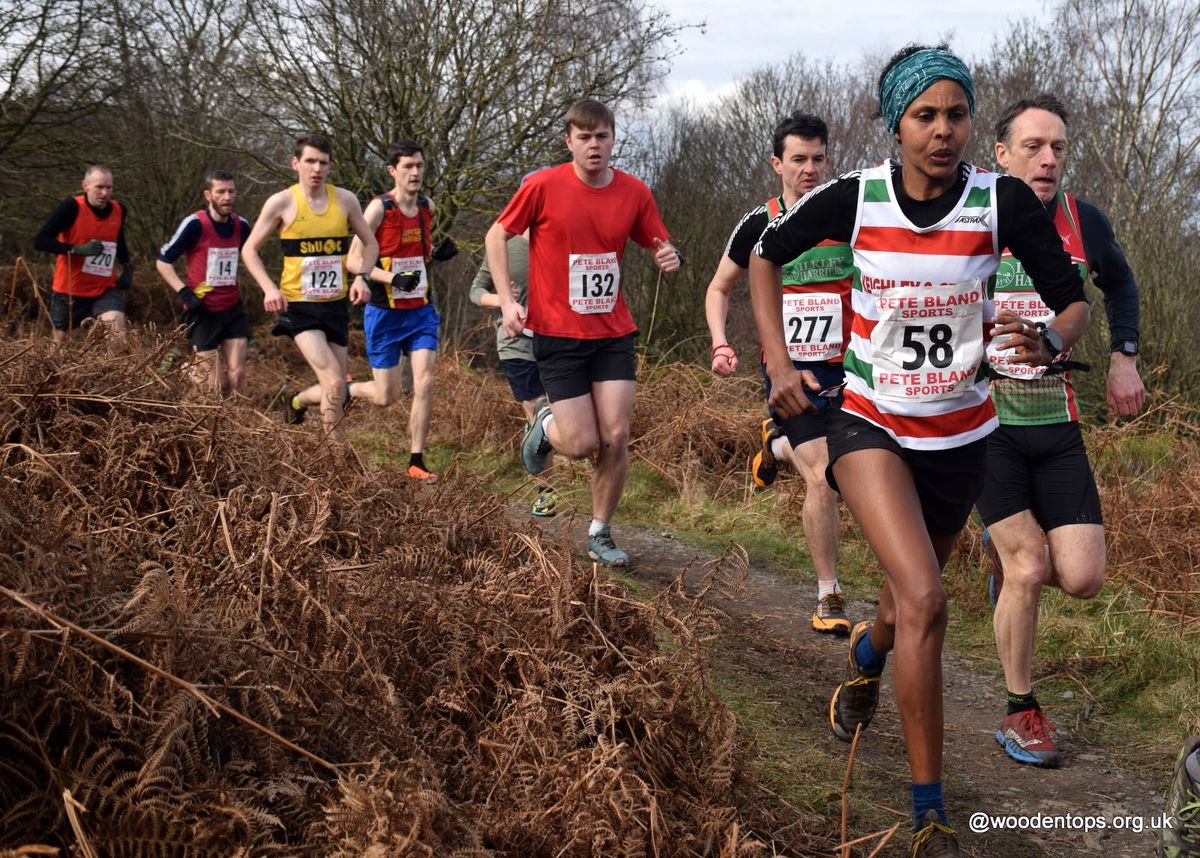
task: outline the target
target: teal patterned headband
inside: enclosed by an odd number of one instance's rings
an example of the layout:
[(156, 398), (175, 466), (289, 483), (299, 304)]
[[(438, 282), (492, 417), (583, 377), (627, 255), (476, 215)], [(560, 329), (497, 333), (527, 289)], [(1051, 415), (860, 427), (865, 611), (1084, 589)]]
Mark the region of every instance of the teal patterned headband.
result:
[(967, 97), (969, 113), (973, 117), (975, 110), (974, 86), (969, 70), (960, 58), (947, 51), (938, 49), (923, 49), (896, 63), (887, 73), (881, 84), (879, 94), (882, 114), (889, 132), (894, 133), (898, 128), (901, 116), (910, 104), (923, 92), (938, 80), (948, 79), (961, 85)]

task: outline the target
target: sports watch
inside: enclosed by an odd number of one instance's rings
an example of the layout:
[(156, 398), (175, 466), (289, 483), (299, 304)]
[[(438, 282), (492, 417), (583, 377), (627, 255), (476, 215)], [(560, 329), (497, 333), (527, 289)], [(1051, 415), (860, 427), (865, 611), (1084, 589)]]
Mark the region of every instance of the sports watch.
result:
[(1057, 359), (1065, 350), (1065, 346), (1061, 335), (1055, 330), (1039, 322), (1037, 328), (1040, 334), (1042, 340), (1051, 354), (1053, 359)]
[(1110, 351), (1120, 353), (1127, 356), (1133, 357), (1139, 355), (1139, 344), (1137, 340), (1123, 340), (1115, 343)]

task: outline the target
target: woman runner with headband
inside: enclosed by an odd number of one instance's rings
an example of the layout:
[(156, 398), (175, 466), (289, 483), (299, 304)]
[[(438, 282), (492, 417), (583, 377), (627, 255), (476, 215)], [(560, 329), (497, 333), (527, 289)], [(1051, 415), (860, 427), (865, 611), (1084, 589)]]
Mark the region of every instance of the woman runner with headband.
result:
[(959, 856), (956, 836), (947, 823), (942, 796), (943, 718), (941, 656), (948, 611), (940, 575), (983, 485), (985, 440), (997, 423), (987, 388), (985, 346), (992, 336), (1006, 336), (1018, 363), (1045, 364), (1053, 359), (1039, 330), (1012, 315), (996, 316), (987, 285), (1006, 246), (1023, 264), (1044, 302), (1058, 314), (1052, 326), (1068, 348), (1085, 330), (1089, 313), (1078, 274), (1035, 194), (1021, 180), (985, 171), (962, 161), (976, 107), (970, 70), (946, 47), (909, 46), (894, 55), (879, 80), (880, 113), (899, 146), (901, 159), (851, 173), (816, 189), (765, 230), (750, 263), (750, 291), (772, 390), (769, 404), (785, 417), (812, 409), (804, 390), (818, 387), (815, 377), (792, 368), (782, 331), (780, 266), (824, 239), (849, 242), (862, 277), (852, 296), (852, 330), (845, 359), (846, 383), (838, 410), (828, 418), (829, 482), (841, 493), (886, 573), (875, 620), (859, 623), (851, 634), (847, 678), (834, 693), (828, 712), (833, 732), (846, 742), (869, 724), (878, 702), (879, 682), (887, 654), (894, 649), (896, 697), (912, 776), (913, 856)]

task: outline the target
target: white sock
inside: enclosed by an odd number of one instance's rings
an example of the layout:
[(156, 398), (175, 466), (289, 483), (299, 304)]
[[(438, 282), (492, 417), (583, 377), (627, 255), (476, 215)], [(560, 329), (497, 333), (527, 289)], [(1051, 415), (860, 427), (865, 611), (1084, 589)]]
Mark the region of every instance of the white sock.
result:
[(842, 593), (838, 580), (836, 578), (830, 582), (818, 580), (818, 600), (832, 593)]
[(552, 413), (545, 416), (542, 421), (542, 426), (543, 432), (548, 432), (549, 427), (550, 423), (553, 419), (553, 415)]
[(602, 522), (597, 519), (593, 518), (589, 528), (588, 536), (591, 537), (596, 536), (608, 527), (607, 522)]
[(787, 439), (783, 435), (771, 441), (771, 453), (778, 459), (784, 459), (787, 454)]

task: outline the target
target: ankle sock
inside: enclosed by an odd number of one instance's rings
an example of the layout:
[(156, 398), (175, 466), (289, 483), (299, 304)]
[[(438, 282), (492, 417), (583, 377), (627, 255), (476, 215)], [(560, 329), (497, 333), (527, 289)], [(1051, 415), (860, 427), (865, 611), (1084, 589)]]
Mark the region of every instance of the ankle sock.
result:
[(597, 535), (603, 531), (608, 527), (607, 523), (598, 521), (594, 517), (589, 527), (588, 536), (592, 537)]
[(923, 816), (930, 810), (936, 810), (940, 821), (944, 826), (947, 822), (947, 818), (943, 803), (942, 780), (920, 784), (912, 782), (912, 798), (914, 817), (914, 830), (921, 828)]
[(410, 453), (409, 466), (415, 465), (423, 469), (427, 469), (423, 459), (423, 453), (420, 452)]
[(886, 660), (886, 653), (880, 653), (871, 645), (871, 634), (863, 634), (855, 648), (855, 661), (863, 674), (869, 676), (878, 676), (882, 673)]
[(832, 593), (842, 593), (838, 579), (834, 579), (833, 581), (829, 582), (818, 580), (818, 600)]
[(1023, 711), (1039, 708), (1036, 698), (1031, 689), (1029, 693), (1023, 694), (1019, 694), (1009, 691), (1007, 693), (1007, 714), (1010, 715)]
[(291, 405), (292, 409), (296, 411), (300, 411), (305, 410), (307, 406), (303, 405), (300, 400), (298, 393), (297, 395), (293, 396), (291, 400)]
[(773, 455), (778, 459), (784, 459), (787, 454), (787, 440), (785, 436), (781, 436), (772, 440), (770, 448)]

